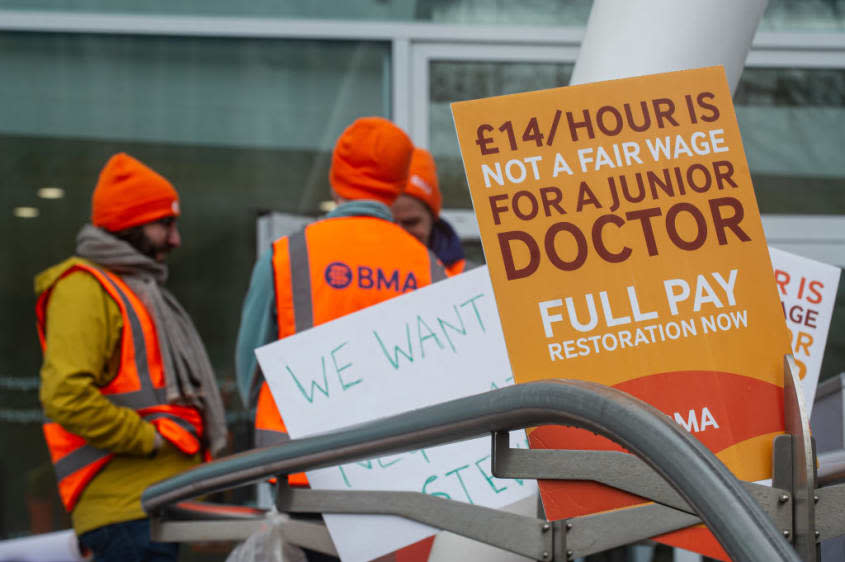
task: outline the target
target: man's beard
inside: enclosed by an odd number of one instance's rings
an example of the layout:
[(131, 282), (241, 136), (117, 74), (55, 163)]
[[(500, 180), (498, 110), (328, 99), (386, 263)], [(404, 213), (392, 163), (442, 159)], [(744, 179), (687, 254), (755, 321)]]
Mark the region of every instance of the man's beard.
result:
[(167, 242), (162, 246), (156, 245), (144, 234), (142, 226), (137, 226), (125, 230), (114, 233), (116, 237), (128, 243), (141, 254), (146, 256), (155, 261), (164, 261), (157, 258), (158, 254), (164, 252), (165, 257), (172, 248)]

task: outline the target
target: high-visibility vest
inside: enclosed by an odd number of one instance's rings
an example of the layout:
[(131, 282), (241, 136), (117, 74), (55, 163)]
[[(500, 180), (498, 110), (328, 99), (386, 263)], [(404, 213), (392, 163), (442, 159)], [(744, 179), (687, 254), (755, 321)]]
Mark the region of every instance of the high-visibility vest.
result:
[[(445, 278), (445, 271), (435, 256), (417, 240), (394, 223), (374, 217), (345, 217), (326, 219), (310, 224), (303, 231), (274, 241), (272, 256), (278, 335), (280, 339)], [(255, 444), (260, 447), (279, 444), (288, 439), (287, 430), (271, 396), (268, 385), (264, 380), (258, 394), (255, 425)], [(288, 475), (290, 485), (307, 485), (304, 473)]]
[(446, 274), (450, 277), (457, 275), (465, 271), (466, 265), (466, 259), (462, 258), (449, 265), (445, 266)]
[[(121, 360), (116, 376), (99, 390), (113, 404), (134, 409), (144, 419), (154, 424), (159, 434), (185, 453), (192, 455), (200, 451), (203, 434), (203, 422), (201, 414), (193, 407), (167, 404), (165, 377), (154, 323), (142, 302), (118, 276), (96, 267), (80, 263), (68, 268), (39, 298), (36, 305), (37, 324), (42, 350), (46, 344), (46, 317), (48, 301), (57, 281), (76, 271), (83, 271), (93, 276), (118, 305), (123, 321), (120, 356)], [(93, 447), (80, 436), (65, 430), (60, 424), (47, 420), (43, 426), (45, 437), (56, 474), (61, 499), (68, 512), (72, 511), (85, 487), (113, 457), (114, 453)]]

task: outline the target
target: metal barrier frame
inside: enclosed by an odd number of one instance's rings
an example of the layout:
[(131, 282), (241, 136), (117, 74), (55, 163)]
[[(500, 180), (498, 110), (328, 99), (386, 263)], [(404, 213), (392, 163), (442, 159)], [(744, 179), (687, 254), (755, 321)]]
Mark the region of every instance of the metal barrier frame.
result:
[[(204, 494), (253, 482), (270, 476), (296, 472), (477, 437), (483, 435), (548, 424), (570, 425), (593, 431), (614, 441), (641, 458), (696, 515), (685, 512), (681, 527), (697, 523), (699, 519), (706, 524), (734, 560), (799, 560), (797, 555), (763, 509), (720, 461), (705, 447), (657, 409), (616, 389), (582, 381), (549, 380), (513, 386), (440, 404), (348, 428), (329, 434), (291, 441), (280, 446), (243, 453), (203, 465), (146, 489), (141, 499), (146, 512), (161, 517), (168, 505)], [(562, 560), (587, 553), (591, 537), (567, 540), (567, 522), (524, 521), (506, 517), (512, 524), (519, 520), (529, 536), (522, 546), (496, 544), (497, 537), (474, 532), (467, 518), (478, 520), (482, 511), (477, 507), (415, 493), (393, 492), (331, 492), (311, 490), (281, 490), (276, 504), (292, 511), (306, 511), (372, 513), (395, 513), (542, 560)], [(669, 519), (677, 519), (677, 510), (658, 504), (636, 509), (648, 509), (652, 518), (659, 519), (660, 510), (670, 509)], [(385, 505), (390, 498), (373, 494), (406, 495), (412, 505)], [(643, 512), (613, 524), (620, 530), (642, 518)], [(471, 508), (472, 514), (456, 515), (453, 521), (445, 512)], [(484, 525), (503, 515), (490, 509)], [(616, 517), (615, 512), (582, 518)], [(495, 454), (501, 460), (502, 448), (498, 447)]]

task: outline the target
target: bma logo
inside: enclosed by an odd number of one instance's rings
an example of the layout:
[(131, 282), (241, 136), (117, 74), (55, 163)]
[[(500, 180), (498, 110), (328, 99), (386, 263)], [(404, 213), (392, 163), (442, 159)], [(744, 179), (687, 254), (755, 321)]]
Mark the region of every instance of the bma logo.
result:
[(352, 283), (353, 278), (357, 278), (357, 287), (361, 289), (391, 290), (402, 293), (418, 289), (418, 282), (412, 271), (403, 276), (397, 269), (393, 271), (388, 275), (380, 268), (374, 268), (366, 266), (358, 266), (354, 272), (352, 268), (343, 262), (332, 262), (327, 267), (324, 273), (325, 280), (332, 287), (336, 289), (344, 289)]
[(347, 264), (340, 262), (332, 262), (327, 267), (324, 274), (326, 282), (331, 286), (337, 289), (342, 289), (346, 287), (351, 283), (353, 275), (351, 269)]

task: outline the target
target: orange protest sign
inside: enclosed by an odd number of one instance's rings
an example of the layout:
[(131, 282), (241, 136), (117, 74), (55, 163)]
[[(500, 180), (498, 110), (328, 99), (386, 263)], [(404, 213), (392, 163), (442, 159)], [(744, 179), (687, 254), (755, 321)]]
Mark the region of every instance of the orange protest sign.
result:
[[(515, 380), (521, 382), (550, 378), (575, 378), (615, 386), (655, 405), (707, 445), (741, 479), (755, 481), (771, 477), (771, 439), (783, 430), (783, 356), (790, 349), (756, 201), (727, 82), (720, 66), (455, 103), (451, 106)], [(592, 483), (541, 482), (541, 490), (548, 517), (557, 519), (642, 503), (643, 499)], [(568, 449), (613, 449), (613, 443), (581, 430), (547, 426), (530, 432), (532, 447)], [(676, 532), (660, 539), (715, 556), (725, 556), (705, 528)]]

